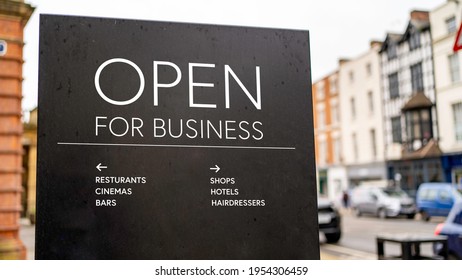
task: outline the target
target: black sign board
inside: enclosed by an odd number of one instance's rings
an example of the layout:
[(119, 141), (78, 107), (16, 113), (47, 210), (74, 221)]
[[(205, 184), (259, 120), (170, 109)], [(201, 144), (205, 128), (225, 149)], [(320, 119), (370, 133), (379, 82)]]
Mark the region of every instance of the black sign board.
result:
[(37, 259), (319, 259), (319, 250), (312, 114), (309, 44), (308, 31), (303, 31), (79, 17), (42, 15), (40, 25), (40, 60), (36, 253)]

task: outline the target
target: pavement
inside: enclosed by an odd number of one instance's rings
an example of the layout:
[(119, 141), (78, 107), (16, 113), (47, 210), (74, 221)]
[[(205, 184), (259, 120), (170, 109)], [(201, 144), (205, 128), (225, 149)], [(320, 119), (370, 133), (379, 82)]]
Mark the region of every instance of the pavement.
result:
[(320, 253), (321, 251), (321, 260), (377, 260), (377, 255), (366, 252), (361, 251), (340, 246), (332, 244), (321, 244)]
[(23, 218), (20, 221), (20, 226), (21, 226), (19, 234), (21, 239), (27, 250), (27, 260), (34, 260), (35, 252), (35, 225), (31, 224), (29, 219)]

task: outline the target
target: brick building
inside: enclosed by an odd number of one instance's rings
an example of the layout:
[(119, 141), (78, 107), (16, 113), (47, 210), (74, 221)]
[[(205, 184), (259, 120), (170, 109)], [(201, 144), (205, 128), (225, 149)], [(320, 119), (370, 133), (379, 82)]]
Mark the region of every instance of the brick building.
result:
[(23, 30), (34, 9), (31, 5), (27, 4), (22, 0), (0, 0), (0, 259), (24, 259), (26, 252), (24, 246), (19, 238), (19, 221), (21, 209), (21, 196), (23, 191), (21, 186), (22, 168), (22, 125), (21, 116), (23, 48), (24, 44), (23, 37)]
[(334, 197), (342, 189), (341, 182), (331, 182), (330, 178), (339, 177), (332, 174), (337, 172), (336, 166), (340, 166), (342, 160), (341, 156), (340, 119), (338, 79), (338, 71), (335, 72), (317, 81), (313, 85), (312, 90), (315, 137), (316, 162), (317, 166), (319, 187), (319, 193), (330, 197)]

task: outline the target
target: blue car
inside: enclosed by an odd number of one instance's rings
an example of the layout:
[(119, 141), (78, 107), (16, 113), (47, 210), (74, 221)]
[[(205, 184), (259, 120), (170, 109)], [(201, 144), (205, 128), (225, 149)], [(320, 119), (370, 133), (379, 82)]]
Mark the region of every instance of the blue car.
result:
[[(450, 259), (462, 259), (462, 199), (458, 199), (454, 204), (445, 222), (436, 226), (435, 235), (443, 235), (448, 237), (448, 250)], [(433, 247), (435, 255), (441, 255), (442, 247), (441, 245), (436, 245)]]
[(449, 183), (424, 183), (419, 186), (416, 196), (417, 211), (421, 214), (422, 220), (427, 221), (434, 216), (446, 217), (449, 213), (455, 201), (462, 198), (461, 191), (455, 186)]

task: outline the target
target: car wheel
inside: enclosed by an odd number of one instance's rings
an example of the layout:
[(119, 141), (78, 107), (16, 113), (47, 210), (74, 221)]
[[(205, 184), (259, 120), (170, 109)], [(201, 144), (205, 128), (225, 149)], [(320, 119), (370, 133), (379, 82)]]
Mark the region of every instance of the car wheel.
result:
[(414, 219), (415, 218), (415, 214), (407, 214), (407, 219)]
[(448, 260), (460, 260), (457, 255), (451, 252), (448, 254)]
[(358, 209), (360, 208), (356, 208), (355, 211), (355, 213), (356, 217), (360, 217), (362, 214), (362, 212)]
[(386, 209), (382, 208), (378, 210), (378, 217), (381, 219), (385, 219), (387, 218), (387, 214)]
[(428, 222), (430, 219), (430, 217), (427, 212), (423, 211), (419, 214), (421, 214), (421, 217), (422, 221)]
[(340, 240), (341, 236), (341, 232), (337, 232), (339, 233), (331, 233), (327, 234), (326, 232), (325, 236), (328, 244), (329, 243), (336, 243)]

